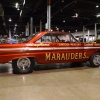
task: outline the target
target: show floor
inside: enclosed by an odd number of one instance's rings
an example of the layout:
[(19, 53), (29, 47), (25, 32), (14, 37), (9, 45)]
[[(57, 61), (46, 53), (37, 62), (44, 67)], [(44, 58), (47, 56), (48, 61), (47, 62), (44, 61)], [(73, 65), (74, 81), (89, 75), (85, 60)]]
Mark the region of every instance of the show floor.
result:
[[(8, 64), (1, 64), (0, 67), (0, 100), (100, 100), (100, 68), (90, 68), (88, 64), (84, 64), (78, 65), (72, 64), (66, 65), (68, 64), (61, 64), (53, 65), (55, 64), (49, 65), (37, 65), (34, 72), (30, 74), (23, 75), (13, 74), (11, 65), (10, 63)], [(72, 68), (68, 68), (68, 66), (70, 67)]]

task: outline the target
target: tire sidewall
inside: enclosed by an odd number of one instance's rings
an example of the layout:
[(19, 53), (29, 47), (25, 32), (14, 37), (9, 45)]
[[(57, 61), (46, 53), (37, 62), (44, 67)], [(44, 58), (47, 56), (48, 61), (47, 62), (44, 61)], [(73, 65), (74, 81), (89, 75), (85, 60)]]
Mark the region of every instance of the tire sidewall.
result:
[[(14, 60), (12, 61), (12, 65), (14, 72), (20, 74), (24, 74), (31, 73), (33, 71), (34, 61), (32, 58), (26, 58), (30, 61), (30, 65), (29, 68), (28, 68), (25, 70), (18, 69), (20, 68), (17, 66), (18, 60), (21, 58)], [(23, 59), (25, 59), (24, 57)]]
[(100, 55), (100, 53), (98, 52), (95, 53), (91, 56), (90, 61), (91, 67), (99, 67), (100, 65), (100, 64), (96, 65), (94, 64), (93, 60), (96, 55)]

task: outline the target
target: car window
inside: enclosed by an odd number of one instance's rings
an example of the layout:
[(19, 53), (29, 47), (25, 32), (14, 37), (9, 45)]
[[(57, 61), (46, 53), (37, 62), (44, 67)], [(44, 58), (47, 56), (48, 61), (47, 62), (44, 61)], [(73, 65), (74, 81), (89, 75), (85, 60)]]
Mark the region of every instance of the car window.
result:
[(52, 36), (44, 36), (42, 37), (35, 42), (52, 42), (51, 37)]
[(36, 41), (37, 42), (76, 42), (76, 39), (75, 41), (74, 37), (69, 34), (59, 34), (56, 33), (52, 34), (47, 34)]

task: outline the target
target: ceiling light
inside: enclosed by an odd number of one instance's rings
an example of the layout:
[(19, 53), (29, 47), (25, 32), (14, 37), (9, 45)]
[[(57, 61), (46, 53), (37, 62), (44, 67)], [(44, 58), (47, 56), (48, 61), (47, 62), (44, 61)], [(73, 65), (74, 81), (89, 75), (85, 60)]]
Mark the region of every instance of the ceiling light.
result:
[(18, 7), (17, 10), (20, 10)]
[(9, 18), (9, 22), (13, 21), (11, 20), (13, 19)]
[(17, 24), (14, 25), (17, 26)]
[(65, 20), (62, 21), (65, 22)]
[(16, 5), (16, 8), (18, 8), (18, 3), (14, 4)]
[(100, 14), (99, 14), (97, 15), (96, 16), (96, 17), (100, 17)]
[(75, 15), (71, 17), (76, 17), (74, 18), (78, 17), (78, 13), (75, 13)]
[(77, 30), (76, 31), (77, 33)]
[(100, 7), (98, 6), (100, 5), (96, 5), (96, 8)]
[(64, 0), (61, 1), (64, 2)]
[(76, 13), (75, 16), (78, 17), (78, 13)]

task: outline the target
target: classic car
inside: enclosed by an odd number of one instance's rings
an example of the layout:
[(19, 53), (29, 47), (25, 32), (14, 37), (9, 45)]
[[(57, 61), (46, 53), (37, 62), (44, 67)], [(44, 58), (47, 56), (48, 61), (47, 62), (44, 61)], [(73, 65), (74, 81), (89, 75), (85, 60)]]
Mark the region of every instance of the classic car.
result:
[(29, 36), (23, 43), (11, 44), (0, 44), (0, 63), (6, 63), (10, 61), (12, 61), (12, 65), (14, 72), (22, 74), (24, 74), (32, 72), (36, 62), (40, 64), (57, 63), (77, 62), (82, 62), (89, 61), (92, 67), (96, 67), (100, 66), (100, 44), (98, 43), (84, 43), (77, 41), (71, 33), (66, 32), (62, 32), (54, 31), (55, 32), (47, 31), (43, 31), (45, 32), (40, 32), (34, 35)]

